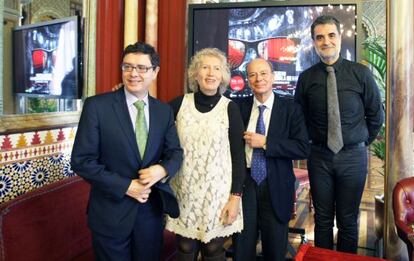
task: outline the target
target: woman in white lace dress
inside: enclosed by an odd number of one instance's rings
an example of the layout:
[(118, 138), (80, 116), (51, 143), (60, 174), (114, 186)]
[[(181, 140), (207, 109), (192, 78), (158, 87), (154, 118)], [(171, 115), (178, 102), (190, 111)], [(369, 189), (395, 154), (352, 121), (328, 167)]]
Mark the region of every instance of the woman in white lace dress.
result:
[(243, 226), (241, 203), (241, 196), (245, 173), (245, 164), (243, 136), (244, 129), (242, 119), (237, 105), (222, 95), (230, 81), (230, 72), (225, 55), (220, 50), (213, 48), (206, 48), (197, 52), (191, 61), (188, 71), (189, 86), (193, 92), (177, 98), (170, 103), (174, 110), (179, 138), (184, 151), (184, 160), (180, 171), (174, 176), (170, 182), (179, 202), (180, 212), (179, 218), (175, 219), (168, 218), (165, 228), (177, 234), (178, 250), (178, 260), (193, 260), (200, 249), (204, 260), (225, 260), (223, 245), (227, 237), (242, 230)]

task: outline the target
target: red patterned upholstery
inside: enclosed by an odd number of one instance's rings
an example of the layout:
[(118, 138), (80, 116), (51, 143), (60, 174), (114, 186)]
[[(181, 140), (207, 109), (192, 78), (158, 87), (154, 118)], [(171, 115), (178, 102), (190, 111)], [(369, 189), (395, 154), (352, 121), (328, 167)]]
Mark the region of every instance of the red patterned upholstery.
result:
[(397, 229), (398, 236), (407, 244), (408, 253), (411, 261), (413, 258), (413, 253), (414, 233), (412, 225), (414, 224), (414, 177), (411, 177), (400, 180), (395, 186), (393, 192), (393, 210), (395, 222)]
[[(94, 261), (90, 232), (86, 223), (86, 209), (89, 192), (89, 184), (79, 177), (75, 176), (49, 184), (29, 192), (0, 205), (0, 260), (27, 261), (61, 260), (84, 261)], [(173, 260), (176, 251), (175, 238), (173, 233), (164, 230), (164, 246), (161, 260)]]
[(86, 253), (91, 249), (91, 243), (90, 233), (86, 223), (86, 207), (89, 190), (89, 185), (78, 177), (71, 177), (39, 188), (22, 195), (1, 205), (0, 210), (1, 219), (0, 227), (1, 231), (0, 238), (0, 260), (70, 260)]

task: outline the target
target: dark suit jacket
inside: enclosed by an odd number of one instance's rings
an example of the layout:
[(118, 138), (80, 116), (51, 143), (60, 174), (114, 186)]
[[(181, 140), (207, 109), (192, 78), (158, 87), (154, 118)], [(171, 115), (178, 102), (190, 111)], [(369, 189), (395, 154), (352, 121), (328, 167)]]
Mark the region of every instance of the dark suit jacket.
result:
[[(182, 151), (176, 131), (172, 109), (167, 105), (149, 96), (149, 107), (150, 123), (146, 151), (143, 160), (140, 156), (126, 102), (124, 87), (117, 91), (91, 97), (85, 100), (73, 148), (71, 161), (72, 169), (91, 184), (91, 189), (88, 208), (88, 222), (91, 229), (97, 232), (108, 235), (125, 235), (131, 232), (136, 218), (139, 203), (125, 194), (132, 180), (138, 177), (138, 170), (156, 164), (161, 164), (166, 170), (169, 176), (173, 176), (180, 167), (182, 160)], [(164, 211), (173, 217), (177, 217), (179, 213), (178, 204), (168, 183), (159, 182), (153, 186), (151, 194), (160, 193)]]
[[(304, 118), (300, 105), (297, 104), (290, 100), (278, 97), (275, 94), (275, 97), (268, 129), (265, 154), (266, 154), (267, 171), (268, 175), (266, 179), (268, 183), (272, 206), (277, 218), (282, 222), (286, 223), (290, 220), (293, 208), (294, 198), (294, 189), (295, 177), (293, 171), (293, 167), (292, 160), (303, 159), (307, 157), (310, 151), (309, 141)], [(249, 97), (238, 101), (244, 123), (247, 129), (253, 103), (253, 97)]]

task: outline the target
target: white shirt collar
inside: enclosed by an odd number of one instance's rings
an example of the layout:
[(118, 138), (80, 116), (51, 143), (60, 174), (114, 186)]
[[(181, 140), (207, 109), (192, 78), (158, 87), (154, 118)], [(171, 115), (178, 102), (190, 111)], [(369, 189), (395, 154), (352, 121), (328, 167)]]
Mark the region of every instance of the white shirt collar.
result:
[[(125, 88), (124, 87), (125, 93), (127, 104), (128, 107), (132, 105), (136, 102), (136, 101), (141, 100), (136, 97), (136, 96), (131, 93)], [(145, 105), (148, 105), (148, 92), (142, 99), (143, 102), (144, 100)]]
[(272, 92), (268, 99), (263, 103), (262, 104), (259, 100), (258, 101), (256, 97), (254, 97), (254, 104), (255, 108), (256, 108), (261, 105), (265, 105), (266, 106), (266, 110), (267, 109), (273, 110), (272, 109), (274, 101), (274, 95), (273, 90)]

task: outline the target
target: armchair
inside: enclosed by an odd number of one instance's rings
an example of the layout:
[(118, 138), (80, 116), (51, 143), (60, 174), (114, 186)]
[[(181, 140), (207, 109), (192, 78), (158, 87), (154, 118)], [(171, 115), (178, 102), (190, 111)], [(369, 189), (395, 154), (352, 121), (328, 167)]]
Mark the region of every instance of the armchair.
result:
[(413, 232), (414, 216), (414, 177), (410, 177), (398, 181), (394, 188), (393, 193), (393, 210), (394, 218), (397, 230), (398, 236), (406, 243), (410, 260), (413, 260), (414, 230)]

